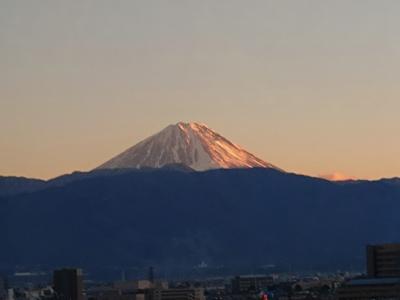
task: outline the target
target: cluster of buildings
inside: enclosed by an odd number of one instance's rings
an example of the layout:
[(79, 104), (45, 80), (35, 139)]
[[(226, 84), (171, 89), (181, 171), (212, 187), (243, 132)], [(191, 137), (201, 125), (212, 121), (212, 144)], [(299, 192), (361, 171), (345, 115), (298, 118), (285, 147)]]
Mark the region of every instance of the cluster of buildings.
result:
[(236, 276), (232, 278), (216, 278), (200, 281), (178, 282), (168, 282), (154, 279), (153, 269), (150, 268), (148, 279), (144, 280), (124, 280), (106, 284), (102, 283), (94, 283), (84, 286), (83, 275), (81, 269), (67, 268), (54, 271), (52, 285), (26, 289), (10, 288), (5, 280), (0, 279), (0, 300), (243, 300), (248, 299), (271, 300), (400, 300), (400, 244), (367, 245), (367, 275), (336, 274), (312, 276), (276, 275), (272, 276), (263, 274), (257, 275)]
[(104, 285), (93, 285), (87, 288), (84, 287), (83, 274), (81, 269), (71, 268), (65, 268), (63, 269), (55, 270), (53, 274), (53, 282), (52, 286), (24, 289), (8, 289), (5, 284), (0, 285), (0, 300), (206, 300), (203, 288), (187, 286), (174, 287), (170, 287), (168, 283), (164, 281), (154, 281), (151, 271), (148, 280), (142, 280), (122, 281)]
[(235, 300), (248, 299), (289, 300), (314, 299), (321, 294), (327, 297), (318, 299), (331, 300), (328, 296), (332, 295), (340, 280), (337, 276), (325, 277), (299, 277), (281, 278), (277, 276), (269, 276), (264, 274), (254, 275), (236, 276), (232, 278), (213, 278), (204, 280), (173, 282), (169, 283), (165, 281), (155, 280), (151, 278), (144, 280), (127, 280), (110, 283), (99, 283), (83, 284), (83, 275), (81, 269), (62, 269), (54, 271), (52, 285), (35, 288), (17, 289), (9, 289), (8, 296), (1, 298), (0, 300)]
[(317, 276), (297, 276), (293, 275), (285, 276), (272, 276), (260, 275), (238, 276), (233, 278), (229, 287), (226, 291), (226, 297), (221, 299), (237, 300), (248, 299), (275, 300), (309, 300), (313, 299), (326, 300), (334, 300), (334, 294), (336, 289), (346, 278), (346, 274), (320, 274)]
[(87, 290), (86, 295), (88, 300), (176, 300), (206, 300), (204, 293), (204, 289), (199, 287), (187, 286), (171, 287), (167, 282), (163, 281), (137, 280), (132, 281), (116, 282), (110, 285), (93, 287)]

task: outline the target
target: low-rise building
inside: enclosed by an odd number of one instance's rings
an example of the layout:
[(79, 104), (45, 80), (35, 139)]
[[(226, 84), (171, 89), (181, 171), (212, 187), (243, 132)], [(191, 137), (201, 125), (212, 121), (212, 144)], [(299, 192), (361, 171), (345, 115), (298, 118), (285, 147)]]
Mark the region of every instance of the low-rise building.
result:
[(157, 289), (153, 291), (153, 295), (152, 300), (205, 300), (204, 292), (204, 288), (178, 288), (174, 289)]
[(363, 278), (361, 279), (354, 279), (349, 281), (337, 290), (337, 300), (373, 300), (377, 299), (382, 300), (396, 300), (400, 299), (400, 278)]
[(264, 275), (248, 275), (244, 276), (237, 276), (231, 280), (232, 288), (232, 293), (235, 294), (241, 294), (246, 293), (250, 291), (259, 291), (263, 290), (267, 288), (274, 283), (274, 281), (273, 277), (268, 276)]

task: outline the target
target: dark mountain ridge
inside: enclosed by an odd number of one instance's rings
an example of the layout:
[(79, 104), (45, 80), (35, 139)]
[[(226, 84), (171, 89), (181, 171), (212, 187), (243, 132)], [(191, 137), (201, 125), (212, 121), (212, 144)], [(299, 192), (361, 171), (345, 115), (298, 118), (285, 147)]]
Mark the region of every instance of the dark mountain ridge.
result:
[(203, 261), (210, 266), (222, 266), (234, 268), (272, 264), (283, 269), (314, 270), (361, 269), (364, 264), (364, 246), (370, 243), (400, 241), (400, 235), (400, 186), (397, 179), (374, 181), (332, 182), (321, 179), (281, 172), (273, 169), (221, 169), (203, 172), (192, 172), (168, 168), (164, 169), (129, 170), (112, 170), (73, 174), (50, 181), (45, 188), (33, 192), (10, 196), (2, 196), (0, 203), (0, 234), (7, 247), (0, 247), (0, 266), (7, 267), (18, 265), (77, 265), (85, 267), (96, 266), (154, 266), (171, 269), (179, 267), (191, 268)]

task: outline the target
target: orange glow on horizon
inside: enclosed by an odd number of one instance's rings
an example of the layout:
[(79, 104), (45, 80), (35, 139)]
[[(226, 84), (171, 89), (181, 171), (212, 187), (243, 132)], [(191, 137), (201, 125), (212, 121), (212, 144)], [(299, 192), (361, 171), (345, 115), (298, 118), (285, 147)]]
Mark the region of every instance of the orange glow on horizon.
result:
[(319, 175), (319, 177), (320, 177), (327, 180), (332, 181), (339, 181), (352, 180), (356, 180), (356, 178), (349, 176), (346, 175), (342, 173), (338, 172), (334, 172), (330, 174)]

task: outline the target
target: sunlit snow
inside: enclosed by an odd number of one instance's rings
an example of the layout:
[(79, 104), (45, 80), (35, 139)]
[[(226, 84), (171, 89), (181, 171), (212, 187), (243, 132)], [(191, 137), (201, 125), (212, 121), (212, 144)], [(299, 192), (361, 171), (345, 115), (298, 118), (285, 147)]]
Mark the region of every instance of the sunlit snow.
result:
[(180, 122), (174, 125), (170, 125), (158, 133), (146, 139), (113, 158), (99, 167), (99, 169), (130, 168), (151, 167), (158, 168), (170, 164), (182, 164), (199, 171), (220, 168), (248, 168), (257, 167), (276, 168), (276, 167), (260, 159), (233, 143), (229, 141), (203, 124), (193, 122), (189, 123)]

